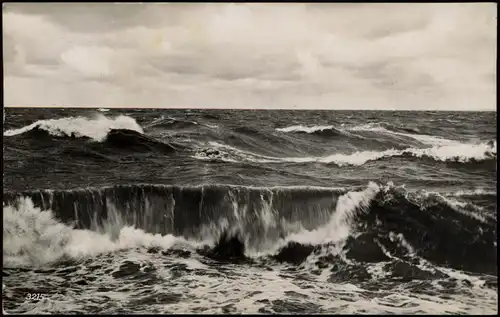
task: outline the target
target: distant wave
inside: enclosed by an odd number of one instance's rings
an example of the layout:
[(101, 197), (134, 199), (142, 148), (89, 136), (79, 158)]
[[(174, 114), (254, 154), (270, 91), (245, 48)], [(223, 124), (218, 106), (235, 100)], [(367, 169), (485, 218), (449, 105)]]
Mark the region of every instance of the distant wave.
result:
[(292, 132), (298, 132), (313, 133), (317, 131), (321, 131), (334, 128), (334, 126), (315, 126), (309, 127), (301, 125), (293, 125), (295, 126), (291, 126), (283, 128), (276, 128), (276, 131), (285, 132), (285, 133)]
[(453, 196), (457, 197), (470, 196), (488, 196), (495, 195), (498, 193), (495, 191), (489, 191), (479, 188), (478, 189), (472, 190), (460, 190), (456, 192), (447, 194), (444, 196)]
[(316, 162), (320, 163), (333, 164), (340, 166), (350, 165), (359, 166), (371, 161), (394, 157), (405, 157), (426, 158), (442, 162), (447, 162), (466, 163), (476, 161), (482, 161), (490, 159), (496, 159), (496, 141), (490, 143), (472, 144), (460, 144), (437, 146), (430, 148), (409, 148), (401, 150), (392, 149), (383, 151), (361, 151), (350, 154), (335, 154), (323, 157), (274, 157), (262, 155), (239, 149), (228, 145), (215, 142), (208, 143), (213, 149), (199, 151), (194, 157), (203, 160), (219, 160), (229, 162), (239, 162), (244, 161), (258, 163), (282, 163), (286, 162), (299, 163), (312, 163)]
[(319, 134), (329, 134), (334, 135), (338, 134), (339, 135), (345, 133), (345, 131), (340, 130), (336, 128), (333, 126), (316, 126), (310, 127), (299, 125), (294, 125), (296, 126), (292, 126), (284, 128), (277, 128), (276, 131), (288, 133), (293, 132), (298, 133)]
[(103, 115), (99, 115), (93, 118), (79, 117), (69, 117), (57, 119), (40, 120), (21, 128), (8, 130), (4, 132), (4, 136), (13, 136), (22, 134), (36, 129), (45, 131), (54, 136), (63, 137), (86, 137), (98, 142), (101, 142), (105, 140), (108, 133), (113, 129), (121, 129), (132, 130), (143, 134), (143, 128), (131, 117), (122, 115), (114, 118), (109, 118)]
[(116, 148), (121, 148), (127, 151), (140, 152), (155, 152), (170, 153), (178, 151), (186, 147), (176, 143), (165, 143), (133, 130), (121, 129), (112, 129), (107, 135), (105, 139), (106, 145)]
[[(400, 150), (390, 150), (379, 152), (364, 151), (353, 154), (358, 157), (359, 163), (363, 164), (369, 161), (390, 157), (404, 157), (427, 158), (437, 161), (446, 162), (468, 163), (474, 161), (482, 161), (496, 158), (496, 142), (493, 146), (487, 143), (482, 143), (480, 144), (460, 144), (439, 146), (435, 146), (431, 148), (411, 148)], [(345, 157), (343, 161), (347, 163), (352, 159)], [(339, 161), (334, 159), (333, 162)]]
[(147, 127), (159, 127), (169, 129), (181, 129), (200, 125), (195, 121), (183, 120), (170, 117), (160, 116), (160, 117), (152, 121)]
[[(410, 129), (403, 128), (403, 129), (394, 127), (386, 123), (368, 123), (370, 124), (356, 125), (346, 126), (345, 129), (349, 131), (366, 131), (382, 133), (388, 135), (394, 135), (401, 136), (414, 139), (424, 144), (441, 146), (442, 145), (452, 145), (461, 144), (457, 141), (451, 140), (435, 136), (422, 134), (418, 133), (407, 133)], [(412, 129), (412, 132), (416, 132), (416, 130)], [(400, 132), (399, 130), (402, 130), (406, 132)], [(386, 127), (390, 127), (389, 129)]]
[[(388, 135), (401, 136), (414, 139), (424, 144), (431, 145), (447, 145), (458, 144), (459, 142), (429, 135), (421, 134), (415, 128), (399, 128), (393, 127), (387, 124), (375, 123), (368, 123), (370, 124), (356, 125), (342, 125), (338, 127), (331, 125), (308, 126), (300, 125), (296, 125), (283, 128), (277, 128), (276, 131), (287, 133), (305, 133), (319, 135), (327, 135), (328, 133), (334, 135), (348, 135), (352, 136), (351, 132), (357, 132), (361, 131), (381, 133)], [(403, 131), (405, 132), (400, 132), (399, 130)]]

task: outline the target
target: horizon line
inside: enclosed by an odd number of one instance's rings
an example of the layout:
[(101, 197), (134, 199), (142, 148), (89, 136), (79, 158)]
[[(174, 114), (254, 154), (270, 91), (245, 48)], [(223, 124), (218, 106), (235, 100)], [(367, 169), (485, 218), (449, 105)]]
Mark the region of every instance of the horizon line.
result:
[(418, 112), (427, 112), (431, 111), (436, 112), (496, 112), (498, 109), (478, 109), (474, 110), (470, 109), (380, 109), (358, 108), (353, 109), (345, 108), (302, 108), (298, 107), (262, 108), (250, 108), (242, 107), (238, 108), (222, 107), (169, 107), (147, 106), (132, 107), (124, 106), (65, 106), (51, 105), (45, 106), (39, 105), (34, 106), (32, 105), (28, 106), (18, 105), (3, 105), (4, 109), (7, 108), (52, 108), (85, 109), (153, 109), (176, 110), (250, 110), (292, 110), (315, 111), (321, 110), (322, 111), (404, 111), (409, 112), (413, 111)]

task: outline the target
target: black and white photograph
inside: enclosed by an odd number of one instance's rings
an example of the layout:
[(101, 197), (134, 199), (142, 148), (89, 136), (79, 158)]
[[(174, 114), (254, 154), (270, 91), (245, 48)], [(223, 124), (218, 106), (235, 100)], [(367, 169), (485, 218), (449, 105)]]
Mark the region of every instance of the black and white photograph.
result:
[(3, 314), (442, 314), (498, 315), (497, 216), (497, 112), (496, 107), (497, 3), (104, 3), (11, 3), (3, 3), (2, 19), (3, 61), (3, 248), (2, 302)]

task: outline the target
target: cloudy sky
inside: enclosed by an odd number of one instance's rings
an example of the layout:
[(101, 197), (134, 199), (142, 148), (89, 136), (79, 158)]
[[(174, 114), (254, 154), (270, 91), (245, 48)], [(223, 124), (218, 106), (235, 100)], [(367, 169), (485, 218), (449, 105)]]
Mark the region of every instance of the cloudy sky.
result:
[(174, 107), (195, 108), (284, 108), (373, 109), (422, 110), (496, 110), (496, 3), (355, 4), (327, 3), (314, 4), (288, 3), (277, 4), (185, 3), (157, 4), (57, 3), (3, 4), (3, 22), (4, 104), (10, 106)]

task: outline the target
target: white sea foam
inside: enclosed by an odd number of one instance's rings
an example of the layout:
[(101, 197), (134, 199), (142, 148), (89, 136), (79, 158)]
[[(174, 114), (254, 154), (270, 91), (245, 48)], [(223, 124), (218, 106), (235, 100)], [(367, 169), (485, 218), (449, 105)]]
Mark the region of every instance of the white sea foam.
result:
[(112, 129), (128, 129), (143, 133), (143, 130), (139, 124), (131, 117), (122, 115), (117, 117), (110, 118), (100, 114), (93, 118), (79, 117), (69, 117), (56, 119), (40, 120), (21, 128), (8, 130), (4, 132), (4, 136), (12, 136), (21, 134), (29, 131), (37, 127), (46, 131), (52, 135), (57, 136), (69, 136), (73, 134), (77, 137), (88, 137), (99, 142), (104, 140), (108, 132)]
[(451, 196), (459, 197), (466, 196), (471, 196), (490, 195), (496, 195), (496, 191), (490, 191), (480, 188), (476, 188), (478, 189), (468, 190), (460, 190), (456, 192), (448, 193), (447, 193), (443, 195), (448, 197)]
[[(151, 254), (140, 248), (134, 247), (150, 244), (168, 247), (172, 244), (171, 237), (156, 237), (128, 228), (123, 228), (127, 233), (121, 234), (119, 240), (112, 241), (108, 236), (96, 234), (93, 238), (87, 230), (74, 230), (55, 221), (49, 212), (33, 208), (31, 201), (24, 200), (19, 208), (4, 207), (4, 264), (12, 264), (12, 252), (22, 244), (23, 252), (36, 256), (45, 256), (46, 261), (52, 257), (51, 253), (68, 255), (77, 254), (97, 255), (104, 250), (116, 250), (125, 246), (127, 250), (94, 257), (92, 268), (79, 267), (78, 277), (92, 276), (92, 282), (84, 286), (84, 293), (77, 286), (66, 293), (55, 294), (39, 302), (25, 301), (9, 313), (22, 312), (38, 313), (87, 311), (89, 302), (100, 303), (103, 298), (123, 302), (123, 309), (143, 313), (151, 312), (167, 314), (200, 312), (207, 313), (224, 313), (230, 303), (236, 313), (259, 313), (261, 308), (272, 309), (280, 305), (269, 305), (278, 299), (298, 306), (313, 303), (319, 306), (322, 312), (351, 314), (367, 312), (376, 313), (416, 314), (420, 313), (439, 314), (447, 313), (474, 314), (493, 314), (497, 312), (498, 296), (495, 290), (484, 287), (484, 278), (469, 275), (464, 272), (436, 267), (440, 271), (459, 280), (467, 280), (473, 285), (473, 293), (465, 289), (463, 294), (447, 293), (444, 298), (415, 291), (405, 286), (412, 284), (384, 285), (383, 289), (366, 288), (351, 281), (338, 283), (326, 280), (329, 270), (324, 270), (320, 277), (307, 273), (307, 268), (300, 272), (309, 277), (297, 283), (296, 279), (286, 278), (281, 266), (275, 265), (266, 270), (256, 266), (226, 265), (226, 271), (221, 273), (218, 266), (213, 266), (209, 263), (200, 263), (195, 254), (189, 259), (164, 257), (160, 254)], [(376, 184), (371, 183), (365, 190), (347, 193), (339, 198), (332, 220), (315, 236), (302, 235), (302, 242), (336, 241), (344, 238), (349, 229), (349, 222), (356, 213), (366, 207), (380, 189)], [(125, 260), (153, 267), (161, 283), (154, 285), (142, 285), (135, 279), (114, 278), (106, 269), (118, 270)], [(61, 285), (63, 279), (59, 276), (48, 274), (39, 275), (27, 274), (24, 288), (34, 288), (41, 285)], [(182, 300), (165, 305), (163, 301), (146, 301), (153, 296), (161, 296), (165, 294), (182, 294)], [(374, 278), (387, 275), (383, 268), (384, 263), (377, 263), (366, 268)], [(6, 242), (6, 222), (13, 231), (21, 236), (14, 244), (12, 239)], [(179, 264), (186, 265), (192, 270), (203, 270), (204, 274), (179, 274)], [(411, 254), (412, 249), (400, 234), (393, 233), (393, 238), (397, 239)], [(57, 246), (59, 240), (68, 240), (62, 244), (64, 252), (57, 252), (47, 246)], [(6, 292), (17, 286), (10, 275)], [(116, 305), (107, 308), (102, 306), (101, 311), (105, 313), (116, 311)], [(70, 282), (77, 280), (73, 277), (67, 277)], [(6, 251), (11, 258), (6, 260)]]
[(351, 234), (351, 226), (356, 217), (357, 213), (364, 212), (380, 190), (380, 188), (375, 182), (370, 182), (365, 190), (359, 191), (352, 191), (338, 197), (335, 209), (331, 216), (330, 220), (323, 226), (317, 229), (309, 231), (304, 231), (287, 236), (286, 241), (292, 241), (305, 244), (314, 244), (337, 243), (345, 240)]
[[(419, 201), (424, 200), (430, 200), (448, 205), (452, 209), (457, 212), (485, 223), (488, 222), (486, 218), (490, 218), (493, 216), (486, 214), (488, 213), (483, 213), (484, 208), (476, 205), (470, 202), (465, 202), (456, 199), (462, 196), (459, 196), (454, 193), (449, 193), (429, 192), (424, 190), (420, 190), (416, 192), (404, 192), (406, 199)], [(393, 184), (388, 188), (396, 189)]]
[(293, 125), (295, 126), (291, 126), (283, 128), (277, 128), (276, 131), (285, 132), (285, 133), (292, 132), (299, 132), (312, 133), (320, 131), (322, 131), (330, 129), (335, 129), (335, 127), (331, 125), (319, 126), (315, 126), (309, 127), (301, 125)]
[(345, 165), (359, 166), (371, 161), (380, 160), (378, 159), (408, 155), (419, 158), (428, 157), (438, 161), (454, 161), (462, 163), (468, 162), (472, 160), (481, 161), (496, 156), (496, 141), (492, 145), (487, 143), (473, 144), (456, 144), (436, 146), (429, 148), (409, 148), (401, 150), (391, 149), (383, 151), (360, 151), (349, 154), (337, 154), (321, 157), (275, 157), (262, 155), (243, 150), (224, 144), (216, 142), (209, 142), (210, 146), (220, 151), (219, 155), (215, 156), (207, 156), (200, 153), (194, 156), (195, 159), (206, 160), (217, 159), (228, 162), (235, 162), (244, 161), (258, 163), (284, 163), (288, 162), (299, 163), (318, 163), (335, 164), (339, 166), (347, 166)]
[(438, 194), (437, 194), (440, 199), (441, 199), (454, 210), (469, 217), (473, 218), (480, 221), (484, 223), (488, 223), (484, 216), (476, 212), (472, 212), (466, 209), (468, 207), (476, 211), (480, 211), (483, 209), (482, 208), (471, 203), (460, 201), (450, 198), (446, 198)]
[(451, 160), (463, 163), (473, 160), (480, 161), (488, 158), (496, 154), (496, 141), (493, 147), (487, 143), (475, 144), (455, 144), (451, 145), (435, 146), (431, 148), (409, 148), (401, 150), (392, 149), (384, 151), (362, 151), (347, 155), (343, 154), (336, 154), (316, 160), (325, 163), (335, 163), (339, 165), (362, 165), (367, 162), (389, 157), (395, 157), (405, 155), (409, 155), (420, 158), (423, 157), (430, 157), (437, 161), (449, 161)]
[(147, 233), (142, 230), (127, 226), (119, 228), (116, 239), (112, 239), (112, 232), (99, 233), (95, 231), (74, 229), (56, 220), (50, 210), (42, 210), (34, 206), (30, 198), (21, 198), (17, 207), (9, 206), (3, 206), (3, 262), (4, 266), (16, 267), (21, 266), (34, 266), (52, 263), (66, 257), (76, 259), (129, 248), (154, 246), (168, 248), (177, 243), (186, 243), (183, 239), (168, 235), (162, 236), (158, 234), (154, 235)]

